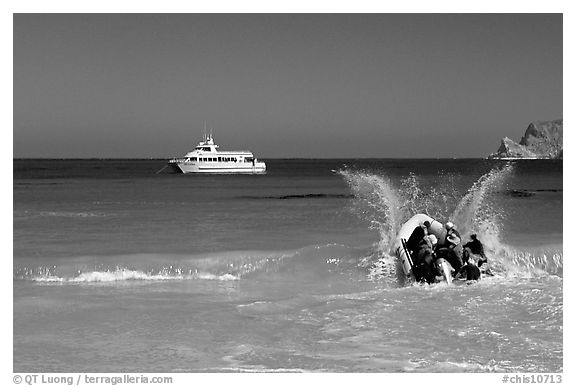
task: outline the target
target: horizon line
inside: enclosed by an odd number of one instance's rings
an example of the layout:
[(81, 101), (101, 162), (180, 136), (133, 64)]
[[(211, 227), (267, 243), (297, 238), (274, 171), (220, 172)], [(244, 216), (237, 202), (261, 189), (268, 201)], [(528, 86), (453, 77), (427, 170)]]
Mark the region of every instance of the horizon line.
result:
[[(343, 158), (321, 157), (265, 157), (258, 159), (265, 160), (403, 160), (401, 159), (410, 160), (496, 160), (500, 161), (523, 160), (562, 160), (564, 159), (544, 158), (526, 158), (506, 159), (482, 157), (349, 157)], [(172, 158), (156, 157), (73, 157), (13, 157), (13, 161), (16, 160), (134, 160), (167, 161)]]

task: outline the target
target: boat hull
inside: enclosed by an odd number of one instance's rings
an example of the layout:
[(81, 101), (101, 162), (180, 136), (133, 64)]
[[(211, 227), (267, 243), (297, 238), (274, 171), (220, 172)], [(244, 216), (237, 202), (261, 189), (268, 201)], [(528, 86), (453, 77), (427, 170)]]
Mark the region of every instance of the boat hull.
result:
[(183, 162), (176, 162), (175, 164), (180, 171), (185, 174), (194, 173), (219, 174), (262, 174), (266, 172), (266, 166), (264, 162), (248, 163), (219, 163)]

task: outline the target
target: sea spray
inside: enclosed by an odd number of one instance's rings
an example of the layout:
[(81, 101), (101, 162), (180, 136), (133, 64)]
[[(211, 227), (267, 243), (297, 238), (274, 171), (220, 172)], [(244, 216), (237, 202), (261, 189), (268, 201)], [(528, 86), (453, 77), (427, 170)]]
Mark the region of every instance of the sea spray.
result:
[(499, 235), (501, 221), (504, 216), (504, 211), (499, 208), (490, 200), (494, 193), (502, 188), (508, 179), (513, 174), (514, 169), (512, 164), (507, 164), (503, 167), (494, 169), (483, 175), (477, 180), (462, 198), (452, 214), (451, 217), (459, 226), (461, 233), (478, 233), (485, 237), (495, 238)]
[(505, 210), (497, 202), (499, 195), (505, 188), (508, 181), (515, 172), (514, 164), (508, 163), (502, 167), (493, 169), (483, 175), (476, 181), (472, 185), (458, 204), (451, 217), (458, 224), (462, 235), (476, 233), (482, 242), (489, 257), (492, 271), (509, 275), (523, 274), (540, 271), (540, 267), (546, 267), (542, 272), (551, 272), (556, 270), (559, 266), (553, 262), (554, 269), (550, 264), (532, 264), (537, 260), (548, 259), (548, 256), (561, 256), (561, 253), (551, 253), (520, 251), (508, 245), (501, 239), (502, 225), (506, 216)]
[(380, 259), (394, 253), (390, 249), (399, 229), (404, 222), (417, 213), (425, 213), (435, 218), (443, 219), (448, 218), (448, 213), (454, 210), (462, 195), (456, 188), (457, 184), (456, 175), (441, 173), (435, 181), (442, 181), (441, 184), (434, 185), (424, 183), (421, 178), (411, 171), (407, 177), (394, 184), (389, 177), (382, 175), (377, 175), (367, 171), (361, 171), (345, 168), (338, 172), (348, 184), (354, 196), (351, 211), (368, 222), (371, 228), (377, 230), (381, 236), (375, 256)]
[(427, 184), (418, 176), (410, 171), (409, 175), (401, 180), (401, 187), (399, 193), (404, 199), (404, 204), (402, 207), (404, 214), (404, 219), (407, 219), (418, 213), (424, 213), (434, 218), (441, 219), (446, 218), (448, 213), (453, 210), (461, 195), (456, 188), (457, 183), (455, 175), (448, 173), (439, 173), (438, 178), (433, 182), (442, 181), (442, 184)]
[(519, 250), (501, 243), (500, 246), (491, 254), (490, 265), (499, 273), (509, 277), (520, 277), (527, 278), (545, 275), (554, 275), (559, 277), (563, 277), (563, 251), (559, 248), (539, 248), (528, 250)]
[(354, 195), (353, 206), (352, 211), (369, 223), (371, 228), (376, 230), (381, 234), (381, 239), (379, 245), (379, 251), (385, 251), (391, 245), (397, 230), (403, 219), (403, 202), (406, 202), (398, 193), (398, 191), (387, 177), (376, 175), (367, 172), (344, 169), (338, 172), (343, 177), (350, 187)]
[(376, 277), (380, 275), (389, 277), (398, 269), (390, 247), (400, 226), (416, 213), (425, 213), (441, 221), (454, 221), (463, 237), (463, 242), (467, 241), (466, 235), (476, 232), (483, 243), (491, 261), (491, 267), (498, 272), (538, 272), (557, 273), (562, 271), (562, 251), (520, 251), (508, 246), (501, 239), (502, 225), (506, 210), (498, 204), (498, 194), (502, 191), (514, 172), (514, 165), (509, 163), (501, 167), (497, 167), (480, 176), (468, 190), (459, 190), (462, 177), (454, 174), (439, 172), (438, 177), (429, 182), (412, 172), (395, 183), (387, 176), (366, 171), (347, 168), (338, 171), (350, 187), (354, 197), (351, 209), (356, 215), (369, 222), (370, 227), (380, 232), (380, 239), (375, 251), (362, 262), (369, 270), (369, 277)]

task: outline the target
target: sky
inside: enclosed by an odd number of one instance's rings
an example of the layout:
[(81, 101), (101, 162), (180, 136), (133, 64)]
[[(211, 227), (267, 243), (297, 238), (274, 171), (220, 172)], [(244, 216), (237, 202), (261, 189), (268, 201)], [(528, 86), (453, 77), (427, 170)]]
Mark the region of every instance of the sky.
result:
[(205, 120), (222, 150), (252, 150), (259, 158), (423, 158), (484, 157), (497, 150), (504, 135), (518, 141), (531, 121), (563, 118), (562, 103), (563, 19), (561, 14), (14, 14), (13, 25), (13, 156), (17, 158), (162, 158), (184, 155), (201, 139)]

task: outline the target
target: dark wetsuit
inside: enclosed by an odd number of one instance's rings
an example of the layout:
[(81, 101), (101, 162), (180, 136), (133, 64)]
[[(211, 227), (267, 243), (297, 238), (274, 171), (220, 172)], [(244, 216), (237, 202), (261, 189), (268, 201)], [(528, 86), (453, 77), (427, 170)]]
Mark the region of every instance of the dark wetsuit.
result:
[(469, 242), (462, 247), (467, 248), (469, 249), (471, 253), (482, 256), (481, 257), (481, 258), (478, 262), (478, 267), (482, 267), (482, 264), (487, 263), (487, 257), (486, 257), (482, 243), (477, 239), (471, 239), (473, 240)]
[(429, 283), (434, 283), (435, 279), (435, 272), (433, 264), (434, 257), (434, 253), (431, 247), (423, 240), (416, 248), (413, 255), (413, 261), (414, 265), (412, 270), (417, 282), (424, 280)]
[(423, 239), (425, 235), (425, 231), (422, 227), (418, 226), (413, 231), (411, 235), (406, 242), (406, 246), (409, 251), (412, 252), (416, 251), (417, 248), (420, 243)]
[(470, 264), (466, 264), (460, 269), (459, 273), (463, 275), (465, 272), (466, 276), (466, 280), (480, 280), (481, 276), (480, 270), (479, 269), (476, 265)]

